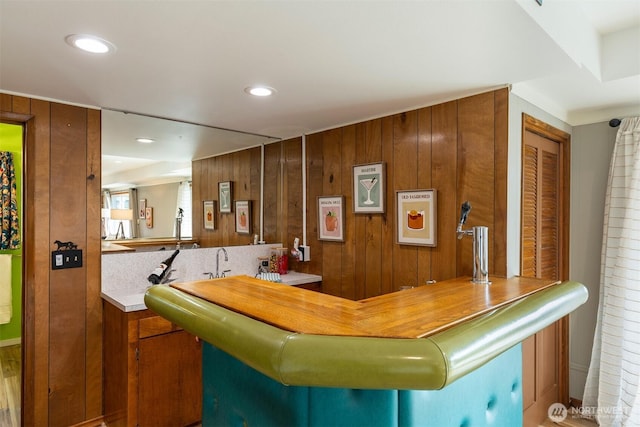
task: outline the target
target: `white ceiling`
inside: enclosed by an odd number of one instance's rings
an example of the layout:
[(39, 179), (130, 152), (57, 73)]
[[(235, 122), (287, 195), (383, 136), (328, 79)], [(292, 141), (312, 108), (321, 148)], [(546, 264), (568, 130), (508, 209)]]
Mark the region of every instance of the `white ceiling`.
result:
[[(311, 1), (20, 1), (0, 0), (0, 87), (2, 91), (96, 107), (138, 113), (282, 138), (287, 138), (433, 104), (511, 84), (514, 93), (573, 126), (640, 114), (640, 0), (545, 0), (541, 7), (535, 0)], [(101, 57), (76, 51), (64, 42), (66, 35), (85, 32), (107, 39), (118, 47), (114, 54)], [(278, 90), (271, 98), (252, 98), (244, 92), (246, 86), (261, 83)], [(131, 157), (121, 146), (116, 154)], [(213, 149), (230, 152), (227, 146)]]
[[(276, 141), (277, 139), (253, 134), (140, 115), (109, 110), (102, 110), (102, 187), (116, 189), (144, 185), (154, 185), (191, 179), (191, 161)], [(137, 137), (153, 139), (152, 144), (136, 142)]]

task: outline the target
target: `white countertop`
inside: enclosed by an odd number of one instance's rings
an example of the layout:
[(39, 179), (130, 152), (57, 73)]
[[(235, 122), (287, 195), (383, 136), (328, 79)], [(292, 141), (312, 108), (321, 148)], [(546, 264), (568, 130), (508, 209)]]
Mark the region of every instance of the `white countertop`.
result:
[[(133, 289), (120, 289), (105, 291), (101, 292), (102, 298), (125, 312), (140, 311), (147, 308), (144, 302), (144, 296), (146, 289), (135, 288)], [(318, 282), (322, 282), (322, 276), (291, 271), (280, 276), (282, 285), (299, 285)], [(157, 285), (161, 287), (166, 285)]]
[(290, 270), (287, 274), (281, 275), (281, 283), (288, 285), (299, 285), (318, 282), (322, 282), (322, 276), (291, 271)]
[(126, 289), (115, 290), (105, 291), (101, 292), (101, 297), (108, 302), (125, 312), (129, 312), (145, 310), (147, 308), (144, 302), (145, 291)]

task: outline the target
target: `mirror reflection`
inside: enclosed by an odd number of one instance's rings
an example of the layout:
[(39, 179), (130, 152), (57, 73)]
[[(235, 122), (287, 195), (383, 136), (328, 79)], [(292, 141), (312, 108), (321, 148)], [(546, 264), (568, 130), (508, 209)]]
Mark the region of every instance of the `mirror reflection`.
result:
[(277, 140), (271, 137), (136, 114), (110, 110), (102, 110), (102, 238), (106, 240), (153, 239), (188, 239), (192, 237), (191, 162), (197, 160), (258, 146)]

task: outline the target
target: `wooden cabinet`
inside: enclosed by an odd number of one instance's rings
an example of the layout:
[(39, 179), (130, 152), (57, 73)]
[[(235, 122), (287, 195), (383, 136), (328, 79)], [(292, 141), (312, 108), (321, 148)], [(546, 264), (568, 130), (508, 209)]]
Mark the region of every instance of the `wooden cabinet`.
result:
[(298, 285), (294, 285), (298, 288), (299, 288), (316, 291), (317, 292), (322, 292), (322, 282), (311, 282), (313, 283), (309, 283)]
[(104, 377), (105, 391), (104, 406), (105, 420), (109, 426), (186, 426), (199, 423), (201, 416), (202, 385), (201, 378), (201, 346), (192, 335), (149, 310), (125, 312), (105, 301), (104, 306)]

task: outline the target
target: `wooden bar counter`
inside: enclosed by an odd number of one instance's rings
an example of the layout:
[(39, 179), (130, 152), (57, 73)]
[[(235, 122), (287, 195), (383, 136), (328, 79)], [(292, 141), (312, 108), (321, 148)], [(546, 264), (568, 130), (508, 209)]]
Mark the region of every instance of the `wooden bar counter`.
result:
[(103, 240), (101, 248), (103, 254), (129, 252), (134, 252), (138, 250), (145, 251), (154, 250), (158, 250), (163, 247), (175, 248), (179, 244), (186, 248), (198, 242), (193, 239), (184, 239), (178, 240), (175, 238), (135, 238), (133, 239)]
[(203, 353), (203, 425), (287, 425), (305, 427), (330, 425), (405, 426), (522, 425), (522, 341), (575, 309), (587, 300), (587, 291), (583, 284), (520, 278), (492, 278), (493, 285), (475, 285), (466, 277), (396, 292), (359, 301), (354, 301), (241, 276), (153, 287), (146, 292), (145, 303), (150, 309), (204, 340)]
[(436, 333), (511, 303), (521, 298), (560, 283), (556, 281), (514, 277), (510, 279), (492, 278), (493, 285), (472, 284), (469, 278), (460, 278), (391, 293), (359, 301), (355, 301), (260, 280), (245, 276), (176, 284), (172, 287), (233, 311), (285, 330), (299, 333), (323, 335), (402, 338), (422, 338)]
[(498, 355), (572, 311), (587, 300), (587, 291), (583, 284), (513, 277), (509, 279), (492, 278), (493, 285), (472, 284), (468, 278), (461, 278), (356, 301), (268, 282), (245, 276), (226, 278), (150, 287), (145, 296), (145, 303), (150, 309), (268, 376), (284, 384), (297, 385), (366, 388), (439, 389), (483, 365)]

